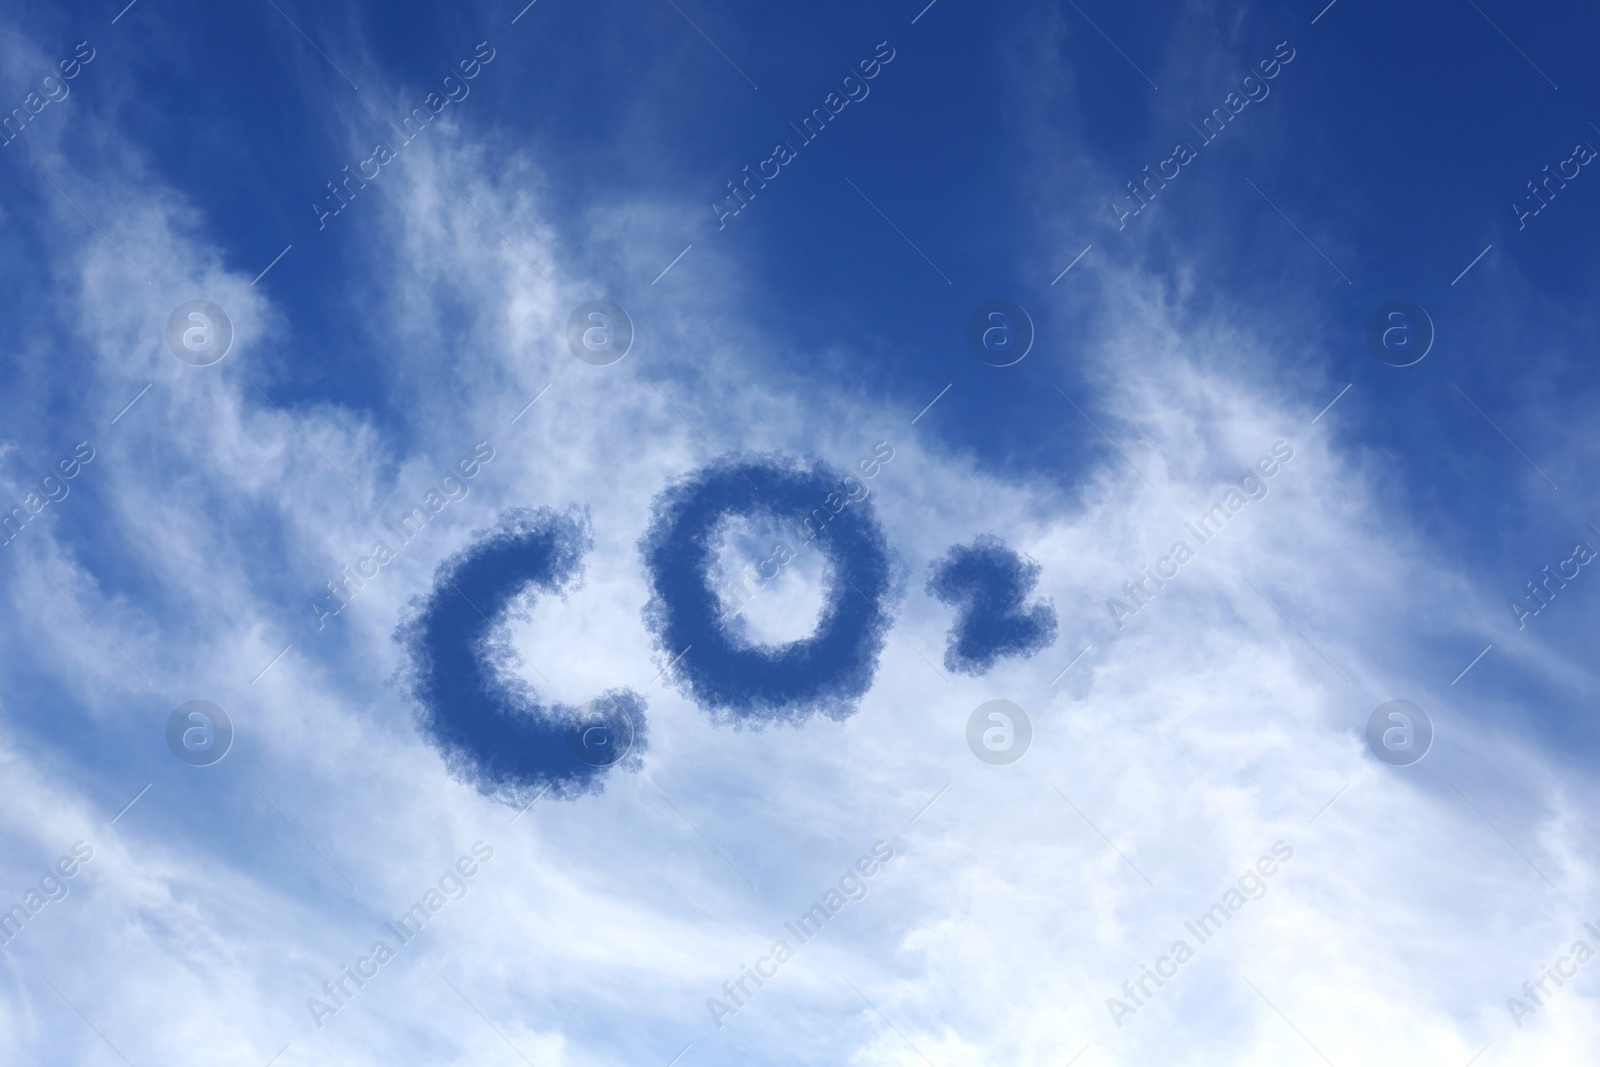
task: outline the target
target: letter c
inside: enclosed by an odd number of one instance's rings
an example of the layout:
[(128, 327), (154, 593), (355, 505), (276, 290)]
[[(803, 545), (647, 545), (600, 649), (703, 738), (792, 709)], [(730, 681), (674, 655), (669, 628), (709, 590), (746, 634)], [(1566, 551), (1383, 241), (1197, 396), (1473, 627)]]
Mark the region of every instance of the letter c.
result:
[(781, 165), (774, 163), (774, 170), (773, 174), (769, 175), (765, 173), (764, 168), (765, 164), (774, 162), (773, 158), (770, 157), (757, 163), (757, 169), (763, 178), (770, 179), (777, 177), (781, 170)]
[(1156, 562), (1155, 569), (1156, 573), (1161, 577), (1165, 579), (1169, 579), (1175, 577), (1178, 572), (1178, 567), (1174, 563), (1173, 570), (1169, 573), (1162, 569), (1162, 564), (1166, 563), (1172, 560), (1172, 556), (1163, 556)]
[(757, 960), (755, 967), (757, 974), (764, 978), (770, 978), (776, 976), (778, 969), (775, 963), (771, 971), (763, 970), (762, 967), (763, 962), (771, 961), (772, 957), (768, 956), (764, 956)]
[(1178, 966), (1174, 963), (1172, 970), (1170, 972), (1164, 969), (1162, 963), (1171, 960), (1171, 956), (1165, 956), (1157, 960), (1155, 966), (1157, 971), (1162, 977), (1171, 978), (1177, 974)]
[(1560, 562), (1556, 567), (1562, 578), (1571, 579), (1577, 577), (1581, 570), (1581, 564), (1577, 565), (1571, 574), (1566, 573), (1565, 569), (1566, 565), (1575, 563), (1576, 557), (1572, 557)]
[(364, 956), (357, 961), (355, 967), (356, 972), (363, 978), (369, 979), (375, 976), (378, 972), (378, 968), (375, 964), (373, 969), (370, 973), (363, 969), (363, 965), (371, 961), (372, 957), (368, 956)]
[[(1560, 161), (1556, 164), (1556, 169), (1562, 178), (1569, 180), (1576, 177), (1580, 172), (1581, 164), (1576, 164), (1575, 157), (1569, 157), (1568, 159)], [(1567, 174), (1564, 169), (1565, 164), (1575, 164), (1575, 169), (1571, 174)]]
[(1170, 175), (1166, 174), (1163, 168), (1166, 163), (1172, 163), (1174, 159), (1170, 157), (1157, 163), (1157, 170), (1161, 177), (1169, 180), (1178, 176), (1181, 170), (1181, 165), (1175, 165), (1174, 172)]
[(1565, 978), (1570, 978), (1576, 975), (1578, 969), (1575, 963), (1570, 971), (1562, 969), (1562, 962), (1571, 960), (1572, 956), (1564, 956), (1556, 961), (1555, 968), (1558, 974)]
[(373, 563), (373, 557), (370, 556), (359, 559), (355, 568), (358, 574), (365, 578), (370, 579), (376, 577), (380, 568), (375, 565), (370, 574), (363, 568), (363, 564)]
[[(377, 177), (379, 172), (379, 165), (374, 162), (374, 157), (369, 157), (358, 162), (358, 171), (363, 178), (370, 179)], [(368, 163), (374, 163), (374, 172), (369, 175), (364, 172), (364, 165)]]

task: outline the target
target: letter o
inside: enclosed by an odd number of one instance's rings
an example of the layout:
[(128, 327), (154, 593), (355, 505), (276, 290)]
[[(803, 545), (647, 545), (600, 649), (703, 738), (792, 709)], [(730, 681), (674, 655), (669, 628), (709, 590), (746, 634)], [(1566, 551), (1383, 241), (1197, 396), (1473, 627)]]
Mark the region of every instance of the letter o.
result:
[(769, 454), (725, 458), (689, 474), (663, 490), (655, 499), (651, 524), (639, 543), (652, 595), (643, 613), (659, 653), (671, 664), (675, 684), (718, 721), (798, 721), (819, 712), (837, 721), (851, 716), (870, 687), (891, 621), (886, 613), (893, 586), (887, 543), (868, 500), (833, 515), (814, 540), (830, 564), (823, 609), (813, 634), (777, 648), (739, 645), (718, 613), (717, 597), (709, 579), (723, 523), (737, 515), (759, 515), (797, 526), (830, 496), (842, 476), (822, 463)]

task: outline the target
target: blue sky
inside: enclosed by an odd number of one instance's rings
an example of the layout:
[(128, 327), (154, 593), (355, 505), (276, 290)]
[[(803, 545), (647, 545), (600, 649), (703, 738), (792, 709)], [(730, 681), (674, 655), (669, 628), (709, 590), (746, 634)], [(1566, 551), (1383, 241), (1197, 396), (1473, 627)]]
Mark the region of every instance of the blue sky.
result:
[[(1523, 990), (1587, 939), (1593, 849), (1595, 591), (1577, 545), (1600, 551), (1591, 376), (1600, 192), (1594, 10), (1467, 0), (1424, 4), (828, 4), (767, 11), (718, 4), (210, 5), (145, 0), (0, 12), (0, 175), (4, 286), (0, 491), (25, 516), (4, 548), (0, 752), (12, 783), (0, 828), (0, 902), (28, 912), (0, 968), (0, 1044), (9, 1063), (469, 1063), (892, 1064), (1573, 1062), (1600, 1034), (1593, 977)], [(1281, 840), (1294, 857), (1156, 993), (1121, 990)], [(865, 889), (728, 1016), (711, 1005), (851, 869)], [(524, 508), (568, 517), (590, 541), (567, 578), (490, 552)], [(1374, 708), (1404, 698), (1429, 712), (1434, 748), (1414, 766), (1386, 766), (1363, 741)], [(225, 759), (196, 768), (168, 750), (168, 716), (191, 699), (226, 708), (236, 735)], [(1025, 308), (1035, 339), (1021, 362), (993, 367), (967, 347), (968, 317), (996, 299)], [(1368, 345), (1369, 317), (1395, 300), (1423, 307), (1436, 336), (1420, 363), (1393, 367)], [(169, 316), (193, 299), (223, 308), (235, 338), (219, 362), (195, 367), (168, 345)], [(991, 699), (1027, 709), (1032, 749), (1003, 766), (968, 750), (968, 716)], [(620, 361), (579, 358), (566, 339), (575, 308), (600, 299), (624, 309), (635, 333)], [(573, 714), (638, 717), (627, 758), (571, 763)], [(467, 855), (479, 868), (413, 942), (385, 930)], [(323, 988), (387, 937), (396, 953), (340, 1004)], [(793, 154), (731, 214), (729, 191), (783, 142)], [(336, 215), (327, 189), (389, 147)], [(1214, 537), (1188, 528), (1234, 493)], [(412, 138), (393, 130), (415, 107), (436, 115)], [(793, 127), (819, 107), (833, 116), (812, 140)], [(814, 546), (796, 528), (804, 507), (827, 527)], [(1567, 565), (1542, 606), (1525, 588)], [(417, 618), (460, 640), (418, 645)]]

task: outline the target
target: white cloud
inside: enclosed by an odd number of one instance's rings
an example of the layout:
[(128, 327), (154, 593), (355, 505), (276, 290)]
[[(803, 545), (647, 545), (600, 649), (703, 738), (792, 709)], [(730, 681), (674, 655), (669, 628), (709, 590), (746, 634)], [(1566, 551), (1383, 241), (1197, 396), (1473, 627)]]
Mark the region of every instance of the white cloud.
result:
[[(73, 839), (94, 841), (96, 861), (12, 946), (2, 1044), (15, 1060), (89, 1063), (101, 1041), (42, 984), (47, 977), (134, 1062), (268, 1058), (289, 1043), (282, 1063), (515, 1062), (505, 1040), (537, 1063), (680, 1062), (922, 1062), (1060, 1064), (1089, 1043), (1082, 1064), (1312, 1062), (1316, 1055), (1244, 981), (1246, 977), (1333, 1063), (1465, 1062), (1488, 1041), (1502, 1064), (1558, 1058), (1596, 1038), (1587, 971), (1518, 1032), (1502, 1004), (1582, 932), (1592, 836), (1577, 811), (1585, 782), (1464, 713), (1417, 634), (1436, 635), (1440, 604), (1395, 607), (1396, 587), (1427, 588), (1474, 620), (1479, 601), (1383, 499), (1381, 459), (1341, 450), (1314, 416), (1321, 382), (1283, 383), (1247, 332), (1181, 316), (1140, 278), (1109, 276), (1086, 405), (1153, 486), (1108, 448), (1067, 491), (1000, 477), (942, 446), (914, 409), (753, 370), (728, 336), (762, 336), (712, 295), (643, 298), (636, 351), (610, 369), (584, 365), (563, 348), (565, 314), (603, 288), (562, 263), (528, 161), (460, 144), (443, 131), (415, 146), (341, 238), (368, 250), (371, 344), (392, 354), (380, 388), (399, 420), (334, 402), (265, 404), (301, 356), (288, 310), (222, 267), (192, 210), (145, 178), (77, 179), (87, 205), (124, 202), (111, 238), (160, 282), (151, 291), (93, 234), (61, 248), (62, 314), (96, 354), (81, 403), (62, 420), (105, 442), (94, 539), (74, 544), (46, 528), (11, 547), (10, 680), (61, 704), (67, 736), (13, 707), (4, 892), (16, 892)], [(854, 719), (764, 730), (722, 730), (663, 683), (639, 614), (647, 593), (636, 546), (658, 489), (726, 449), (812, 450), (843, 466), (878, 439), (896, 448), (871, 497), (909, 578), (875, 685)], [(518, 645), (561, 699), (625, 684), (648, 694), (651, 738), (643, 775), (613, 777), (603, 795), (512, 814), (449, 779), (389, 681), (400, 665), (391, 630), (438, 563), (508, 506), (588, 504), (596, 537), (585, 587), (516, 627)], [(976, 681), (939, 669), (951, 612), (921, 594), (926, 562), (988, 531), (1039, 560), (1062, 622), (1056, 646)], [(496, 849), (471, 889), (319, 1031), (304, 1006), (476, 839)], [(497, 455), (455, 502), (319, 632), (306, 603), (478, 439)], [(719, 1032), (704, 1006), (880, 837), (898, 852), (871, 885)], [(1280, 438), (1296, 456), (1148, 606), (1117, 631), (1103, 605)], [(1279, 839), (1295, 856), (1150, 1004), (1116, 1030), (1104, 1005)], [(168, 306), (199, 292), (229, 308), (239, 331), (234, 353), (210, 371), (179, 365), (162, 347)], [(227, 706), (240, 732), (236, 752), (211, 769), (184, 768), (161, 749), (165, 712), (198, 695)], [(1436, 714), (1438, 750), (1406, 771), (1364, 757), (1359, 734), (1371, 707), (1401, 695)], [(1023, 703), (1035, 721), (1034, 750), (1008, 769), (982, 765), (964, 749), (967, 713), (996, 695)], [(47, 576), (152, 680), (147, 687), (42, 580)], [(671, 232), (671, 213), (643, 203), (624, 211), (641, 233)], [(805, 366), (782, 338), (763, 337), (768, 367)], [(513, 250), (441, 181), (447, 174), (518, 247)], [(115, 428), (107, 420), (148, 380), (157, 384)], [(107, 820), (147, 780), (152, 791), (112, 828)]]

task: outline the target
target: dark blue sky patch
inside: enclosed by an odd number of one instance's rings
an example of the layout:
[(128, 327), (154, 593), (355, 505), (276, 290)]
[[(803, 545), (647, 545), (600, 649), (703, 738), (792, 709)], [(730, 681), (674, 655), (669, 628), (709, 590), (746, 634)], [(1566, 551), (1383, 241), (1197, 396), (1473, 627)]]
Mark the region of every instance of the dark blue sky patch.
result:
[(948, 670), (978, 677), (989, 672), (999, 658), (1009, 656), (1029, 657), (1055, 642), (1058, 618), (1050, 601), (1041, 601), (1024, 611), (1023, 602), (1037, 584), (1041, 570), (1040, 564), (1013, 551), (992, 535), (982, 535), (969, 546), (954, 545), (946, 556), (931, 563), (926, 592), (946, 604), (958, 607), (956, 618), (952, 626), (944, 660)]
[(611, 689), (583, 707), (541, 704), (535, 689), (521, 674), (525, 668), (504, 637), (504, 623), (527, 613), (536, 597), (567, 594), (582, 582), (582, 559), (593, 545), (586, 511), (521, 508), (507, 512), (494, 527), (436, 569), (432, 591), (413, 601), (413, 610), (394, 635), (411, 657), (403, 680), (419, 705), (419, 724), (454, 776), (482, 792), (519, 807), (548, 786), (551, 796), (569, 798), (600, 790), (606, 766), (581, 756), (572, 744), (572, 725), (580, 719), (628, 717), (632, 726), (631, 748), (620, 764), (637, 771), (646, 742), (645, 700), (629, 689)]
[[(654, 501), (651, 524), (640, 543), (652, 593), (642, 615), (664, 663), (687, 651), (671, 671), (673, 682), (716, 721), (735, 723), (800, 722), (816, 714), (840, 721), (853, 714), (873, 681), (890, 622), (888, 612), (894, 586), (887, 543), (869, 501), (849, 488), (843, 474), (817, 461), (765, 454), (729, 457), (695, 471), (664, 489)], [(717, 595), (709, 583), (723, 521), (735, 515), (763, 515), (778, 522), (788, 548), (797, 554), (809, 543), (828, 558), (823, 608), (812, 635), (776, 648), (745, 645), (720, 617)]]

